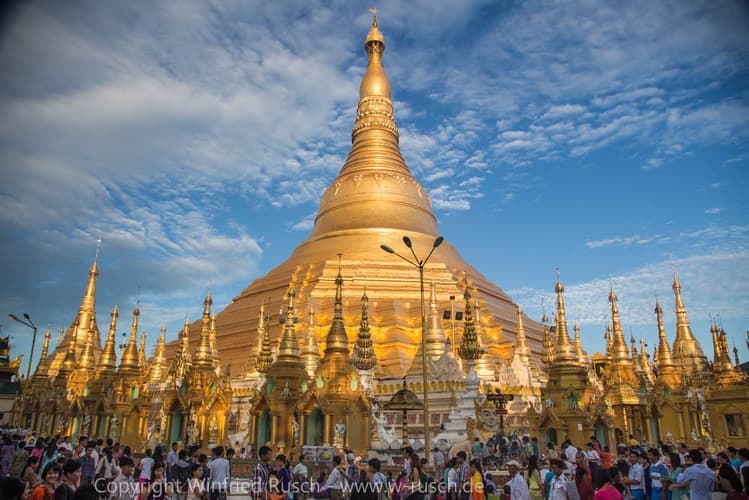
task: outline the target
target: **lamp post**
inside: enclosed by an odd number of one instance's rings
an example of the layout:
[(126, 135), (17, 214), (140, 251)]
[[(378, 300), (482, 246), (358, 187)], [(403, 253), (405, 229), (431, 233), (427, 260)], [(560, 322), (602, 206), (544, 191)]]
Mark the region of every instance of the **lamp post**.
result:
[(494, 393), (490, 393), (485, 397), (495, 405), (496, 412), (500, 419), (500, 436), (504, 436), (505, 425), (504, 424), (504, 419), (508, 412), (506, 407), (507, 403), (514, 400), (514, 394), (505, 394), (498, 388), (496, 388)]
[(27, 372), (26, 379), (28, 380), (30, 375), (30, 371), (34, 353), (36, 337), (37, 337), (37, 328), (31, 319), (28, 313), (24, 313), (23, 316), (25, 319), (25, 321), (19, 318), (13, 314), (8, 315), (11, 319), (33, 330), (32, 346), (31, 347), (30, 357), (28, 361)]
[(381, 244), (381, 249), (388, 253), (393, 254), (419, 270), (420, 290), (421, 335), (422, 353), (423, 395), (424, 417), (424, 435), (425, 457), (428, 464), (430, 460), (429, 412), (428, 399), (428, 371), (427, 352), (425, 332), (425, 325), (426, 323), (424, 301), (424, 267), (435, 250), (445, 239), (441, 236), (437, 237), (434, 241), (431, 249), (424, 259), (419, 259), (414, 250), (412, 242), (408, 236), (404, 236), (402, 240), (413, 256), (413, 260), (403, 256), (387, 245)]

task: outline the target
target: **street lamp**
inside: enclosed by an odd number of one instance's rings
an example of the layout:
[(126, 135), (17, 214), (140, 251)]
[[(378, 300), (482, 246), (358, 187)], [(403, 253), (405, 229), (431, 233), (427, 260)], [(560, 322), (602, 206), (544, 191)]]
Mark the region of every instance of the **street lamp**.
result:
[(388, 253), (393, 254), (419, 270), (420, 292), (421, 332), (423, 375), (423, 395), (424, 417), (424, 435), (425, 457), (428, 464), (430, 460), (429, 410), (428, 401), (428, 371), (427, 352), (425, 332), (425, 327), (426, 321), (425, 317), (424, 296), (424, 266), (432, 255), (434, 251), (445, 239), (441, 236), (437, 237), (434, 241), (431, 249), (426, 257), (422, 260), (418, 258), (414, 250), (411, 239), (407, 236), (403, 236), (403, 242), (410, 251), (413, 256), (413, 260), (403, 256), (390, 247), (384, 244), (380, 245), (381, 249)]
[(30, 357), (28, 361), (26, 380), (30, 375), (30, 371), (34, 353), (35, 343), (37, 335), (37, 328), (30, 317), (28, 313), (24, 313), (23, 316), (26, 321), (19, 318), (13, 314), (8, 315), (11, 319), (29, 328), (33, 329), (33, 336)]

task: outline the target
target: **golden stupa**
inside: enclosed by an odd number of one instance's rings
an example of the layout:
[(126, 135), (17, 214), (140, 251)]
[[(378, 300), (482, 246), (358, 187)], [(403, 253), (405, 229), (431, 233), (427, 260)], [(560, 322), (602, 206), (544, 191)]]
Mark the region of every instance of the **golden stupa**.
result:
[[(420, 286), (418, 270), (379, 248), (384, 244), (410, 256), (401, 238), (409, 236), (420, 259), (429, 252), (440, 233), (428, 193), (416, 180), (405, 163), (399, 147), (399, 134), (393, 110), (390, 85), (382, 63), (385, 44), (375, 16), (365, 44), (369, 64), (360, 86), (360, 97), (352, 134), (352, 145), (348, 158), (335, 179), (323, 194), (312, 232), (283, 263), (245, 288), (216, 317), (217, 346), (223, 366), (230, 366), (232, 378), (241, 377), (249, 357), (256, 355), (261, 304), (265, 311), (279, 311), (287, 302), (286, 293), (292, 285), (296, 291), (300, 341), (307, 345), (306, 332), (317, 331), (319, 347), (325, 348), (325, 335), (333, 319), (336, 279), (340, 267), (343, 278), (343, 311), (350, 350), (354, 345), (361, 318), (361, 298), (365, 289), (369, 300), (369, 323), (378, 363), (376, 371), (381, 377), (402, 377), (410, 367), (420, 343)], [(480, 362), (489, 371), (499, 357), (510, 359), (516, 336), (516, 308), (509, 296), (466, 262), (447, 239), (433, 254), (425, 268), (426, 300), (428, 307), (430, 283), (434, 283), (439, 310), (450, 310), (450, 296), (456, 297), (459, 306), (467, 284), (480, 312), (477, 329), (488, 354)], [(525, 317), (526, 338), (532, 359), (541, 359), (543, 331), (541, 324)], [(266, 326), (275, 352), (283, 330), (276, 312)], [(197, 323), (189, 328), (191, 345), (196, 345), (200, 328)], [(428, 351), (435, 357), (445, 351), (443, 339)], [(176, 351), (177, 341), (168, 346), (168, 356)], [(445, 320), (445, 330), (450, 335), (449, 322)], [(459, 345), (459, 339), (452, 339), (453, 348)], [(309, 328), (310, 317), (317, 328)], [(479, 238), (471, 244), (481, 244)]]

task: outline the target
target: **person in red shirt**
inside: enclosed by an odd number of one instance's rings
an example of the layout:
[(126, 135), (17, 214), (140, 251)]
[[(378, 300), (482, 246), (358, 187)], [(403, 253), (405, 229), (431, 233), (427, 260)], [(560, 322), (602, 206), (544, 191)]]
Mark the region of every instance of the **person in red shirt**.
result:
[(594, 500), (594, 492), (591, 478), (587, 467), (578, 465), (575, 471), (575, 480), (580, 500)]
[(602, 472), (602, 479), (606, 479), (601, 488), (595, 493), (594, 500), (624, 500), (624, 497), (620, 490), (615, 485), (621, 483), (621, 472), (617, 469), (612, 469), (608, 472)]
[(604, 446), (600, 452), (599, 473), (599, 478), (597, 486), (600, 488), (608, 479), (612, 478), (615, 474), (614, 465), (612, 457), (610, 450), (608, 446)]

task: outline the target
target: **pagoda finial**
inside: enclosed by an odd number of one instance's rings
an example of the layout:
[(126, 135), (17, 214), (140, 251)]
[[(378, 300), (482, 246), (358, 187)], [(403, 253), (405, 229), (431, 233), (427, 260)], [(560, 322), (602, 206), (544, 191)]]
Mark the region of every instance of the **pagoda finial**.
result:
[(130, 337), (123, 354), (119, 369), (122, 372), (133, 375), (137, 374), (139, 366), (138, 359), (137, 334), (140, 311), (137, 302), (133, 312), (133, 317), (131, 327)]
[(580, 332), (580, 328), (577, 319), (575, 319), (573, 324), (575, 353), (577, 358), (580, 363), (585, 363), (586, 355), (583, 349)]
[[(430, 297), (429, 308), (426, 319), (425, 331), (426, 343), (426, 351), (428, 356), (435, 360), (439, 359), (445, 353), (445, 333), (442, 324), (442, 320), (438, 305), (436, 289), (436, 285), (433, 280), (430, 285)], [(414, 362), (421, 363), (421, 356), (418, 352)]]
[(663, 319), (663, 311), (659, 303), (656, 294), (656, 303), (654, 311), (656, 315), (659, 341), (658, 346), (658, 371), (662, 372), (665, 367), (670, 367), (674, 366), (671, 350), (665, 330)]
[(43, 342), (41, 355), (36, 370), (34, 371), (33, 378), (38, 379), (43, 379), (48, 377), (49, 369), (49, 363), (48, 356), (49, 346), (51, 335), (50, 328), (48, 327), (44, 335), (44, 340)]
[(557, 281), (555, 287), (555, 291), (557, 298), (557, 311), (555, 316), (556, 322), (556, 343), (554, 359), (555, 363), (568, 362), (576, 362), (574, 350), (570, 342), (564, 299), (564, 287), (560, 278), (560, 273), (557, 269)]
[(464, 331), (462, 340), (458, 350), (459, 356), (466, 361), (474, 361), (479, 359), (484, 355), (484, 350), (479, 343), (478, 338), (473, 321), (472, 312), (472, 302), (467, 279), (466, 280), (466, 288), (464, 294), (465, 305), (464, 320)]
[[(257, 358), (256, 368), (259, 373), (264, 374), (268, 372), (272, 363), (272, 355), (269, 331), (267, 328), (263, 328), (262, 337), (262, 345)], [(258, 335), (260, 335), (260, 329), (258, 329)]]
[(354, 365), (357, 369), (363, 371), (370, 370), (376, 365), (376, 358), (370, 332), (368, 318), (368, 298), (365, 291), (361, 299), (361, 317), (360, 326), (356, 342), (354, 348), (352, 359)]
[(517, 318), (516, 322), (517, 326), (517, 334), (515, 351), (522, 362), (527, 365), (529, 361), (529, 352), (523, 321), (523, 312), (520, 304), (516, 304), (516, 308)]
[(303, 350), (301, 357), (305, 365), (305, 369), (309, 378), (315, 377), (314, 376), (320, 361), (320, 353), (317, 338), (317, 333), (315, 323), (314, 312), (311, 307), (308, 313), (308, 327)]
[(612, 321), (613, 325), (612, 354), (613, 361), (622, 361), (629, 360), (629, 354), (622, 328), (618, 307), (618, 299), (610, 282), (610, 289), (609, 300), (611, 304)]
[(85, 341), (83, 350), (79, 360), (79, 368), (92, 373), (95, 368), (95, 361), (93, 351), (94, 330), (95, 324), (94, 320), (91, 319)]
[(676, 327), (676, 335), (673, 346), (674, 361), (686, 379), (691, 383), (702, 385), (708, 382), (706, 377), (710, 374), (708, 359), (693, 334), (687, 316), (681, 293), (681, 285), (674, 270), (673, 290), (675, 297)]
[(341, 273), (341, 254), (338, 254), (338, 273), (335, 281), (336, 285), (334, 311), (334, 315), (331, 326), (326, 338), (325, 357), (327, 357), (331, 354), (337, 352), (341, 353), (348, 357), (349, 353), (348, 338), (343, 317), (343, 304), (342, 293), (343, 279)]
[(149, 366), (148, 380), (150, 384), (158, 384), (164, 381), (167, 369), (165, 354), (165, 347), (166, 325), (162, 324), (160, 335), (150, 367)]
[(139, 346), (138, 355), (138, 360), (140, 371), (145, 370), (146, 366), (146, 341), (147, 335), (145, 330), (141, 332), (141, 341)]
[(216, 315), (212, 313), (210, 321), (210, 325), (209, 336), (211, 352), (211, 358), (212, 364), (215, 368), (219, 366), (219, 354), (217, 348), (217, 338), (216, 319)]
[(277, 363), (301, 363), (298, 340), (296, 336), (296, 310), (295, 301), (296, 293), (292, 282), (288, 292), (288, 302), (286, 310), (286, 316), (284, 324), (284, 330), (280, 341), (277, 359), (276, 360)]
[(117, 305), (115, 305), (111, 313), (110, 325), (103, 351), (99, 359), (97, 370), (100, 376), (105, 374), (108, 375), (113, 375), (116, 371), (117, 365), (115, 349), (116, 337), (116, 329), (118, 314), (119, 316)]
[(177, 351), (174, 356), (169, 367), (168, 376), (168, 380), (178, 385), (181, 385), (192, 362), (189, 346), (189, 315), (186, 314), (182, 330), (179, 334), (179, 345)]
[(200, 338), (198, 346), (193, 356), (193, 361), (195, 366), (208, 367), (212, 367), (212, 353), (210, 339), (210, 325), (212, 298), (209, 290), (204, 300), (204, 307), (202, 315)]

